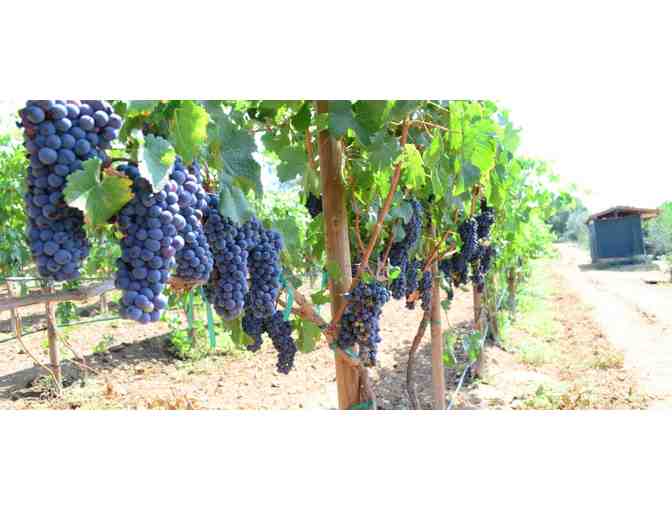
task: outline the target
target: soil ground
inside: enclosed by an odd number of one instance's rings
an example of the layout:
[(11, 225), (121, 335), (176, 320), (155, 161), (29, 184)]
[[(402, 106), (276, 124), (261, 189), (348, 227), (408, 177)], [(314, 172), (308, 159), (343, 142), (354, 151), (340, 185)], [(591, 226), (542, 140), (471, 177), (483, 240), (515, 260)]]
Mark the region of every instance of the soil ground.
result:
[[(66, 386), (62, 399), (48, 398), (40, 370), (15, 340), (3, 342), (9, 335), (9, 312), (0, 313), (0, 409), (54, 408), (70, 409), (335, 409), (337, 403), (332, 354), (325, 346), (307, 354), (297, 353), (295, 369), (287, 376), (275, 373), (276, 354), (268, 340), (257, 354), (229, 349), (196, 361), (177, 360), (168, 350), (169, 326), (162, 322), (143, 327), (126, 320), (99, 322), (61, 329), (68, 343), (94, 372), (83, 370), (67, 345), (62, 348)], [(638, 383), (637, 370), (626, 348), (616, 348), (572, 284), (570, 250), (561, 246), (562, 261), (544, 260), (537, 264), (535, 274), (521, 299), (519, 318), (505, 329), (505, 345), (486, 347), (484, 378), (473, 382), (468, 375), (459, 393), (453, 395), (467, 364), (459, 343), (456, 347), (457, 365), (446, 369), (447, 400), (456, 409), (511, 409), (642, 408), (659, 395)], [(370, 370), (380, 409), (409, 409), (406, 389), (406, 365), (409, 348), (422, 314), (419, 306), (412, 312), (396, 300), (384, 307), (379, 367)], [(431, 409), (431, 363), (428, 331), (417, 353), (415, 375), (418, 398), (423, 409)], [(457, 291), (451, 309), (444, 317), (444, 327), (451, 327), (461, 335), (472, 329), (472, 300), (470, 291)], [(44, 332), (25, 337), (26, 346), (43, 362), (47, 361)], [(21, 309), (26, 330), (41, 326), (43, 306)], [(98, 317), (95, 301), (82, 306), (91, 319)]]

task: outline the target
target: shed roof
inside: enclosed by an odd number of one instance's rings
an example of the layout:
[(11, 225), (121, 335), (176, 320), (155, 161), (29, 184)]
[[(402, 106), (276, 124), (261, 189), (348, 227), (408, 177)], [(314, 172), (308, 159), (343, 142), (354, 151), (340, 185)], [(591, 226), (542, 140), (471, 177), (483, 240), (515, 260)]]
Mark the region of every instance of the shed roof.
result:
[(616, 215), (626, 216), (629, 215), (639, 215), (643, 219), (649, 219), (657, 217), (660, 213), (660, 209), (655, 209), (639, 208), (627, 206), (615, 206), (604, 211), (593, 214), (586, 221), (586, 223), (597, 220)]

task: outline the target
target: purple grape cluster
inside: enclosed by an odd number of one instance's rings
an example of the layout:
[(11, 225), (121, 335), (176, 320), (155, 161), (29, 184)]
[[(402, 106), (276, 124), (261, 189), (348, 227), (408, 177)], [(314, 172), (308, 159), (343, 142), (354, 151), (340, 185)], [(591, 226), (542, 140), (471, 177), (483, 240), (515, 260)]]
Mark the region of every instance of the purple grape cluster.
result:
[(444, 259), (439, 262), (439, 268), (444, 275), (445, 279), (453, 285), (458, 287), (467, 283), (468, 279), (468, 264), (463, 254), (464, 253), (454, 253), (451, 257)]
[(213, 256), (203, 228), (202, 221), (208, 206), (207, 196), (201, 184), (200, 168), (196, 167), (191, 170), (184, 166), (180, 158), (176, 158), (170, 178), (175, 181), (179, 187), (178, 196), (178, 203), (181, 216), (184, 220), (184, 226), (179, 230), (184, 241), (184, 247), (178, 250), (176, 254), (177, 269), (175, 274), (180, 278), (192, 280), (207, 281), (213, 268)]
[(248, 263), (248, 270), (250, 277), (249, 291), (245, 298), (245, 312), (261, 320), (271, 316), (275, 310), (275, 305), (280, 289), (280, 277), (281, 273), (280, 258), (280, 253), (283, 247), (282, 239), (279, 233), (266, 228), (254, 217), (242, 226), (243, 236), (249, 248)]
[(421, 306), (423, 311), (428, 311), (431, 309), (432, 287), (432, 271), (425, 271), (422, 278), (420, 283), (419, 288), (421, 299)]
[(274, 347), (278, 354), (277, 367), (278, 373), (288, 374), (293, 367), (296, 352), (297, 348), (292, 337), (292, 327), (290, 322), (285, 320), (282, 311), (277, 311), (264, 321), (264, 328), (271, 339)]
[(414, 199), (409, 202), (412, 208), (412, 213), (409, 221), (404, 224), (405, 237), (400, 241), (394, 242), (391, 247), (389, 257), (391, 264), (399, 267), (401, 271), (399, 275), (391, 284), (390, 288), (392, 295), (395, 299), (402, 299), (406, 294), (406, 285), (407, 287), (406, 275), (409, 270), (409, 259), (410, 253), (416, 246), (421, 234), (423, 209), (421, 205), (417, 200)]
[(305, 205), (308, 211), (312, 218), (314, 218), (320, 214), (323, 210), (323, 206), (322, 197), (317, 196), (310, 192), (306, 200)]
[(205, 232), (214, 257), (214, 268), (206, 288), (208, 300), (212, 303), (217, 313), (226, 320), (232, 320), (241, 314), (243, 309), (246, 295), (248, 291), (248, 251), (250, 247), (250, 242), (246, 237), (246, 231), (227, 218), (223, 218), (219, 211), (219, 199), (214, 195), (210, 195), (209, 200), (207, 218), (205, 225)]
[(247, 350), (251, 352), (257, 352), (261, 347), (263, 343), (262, 335), (265, 331), (265, 320), (256, 317), (251, 314), (246, 313), (242, 319), (242, 329), (249, 337), (253, 339), (253, 343), (246, 346)]
[(478, 255), (478, 237), (477, 233), (478, 229), (478, 224), (475, 218), (467, 218), (458, 228), (458, 232), (462, 241), (461, 253), (466, 261), (469, 262), (473, 261)]
[(362, 359), (369, 365), (375, 365), (379, 343), (382, 339), (380, 335), (380, 318), (383, 305), (389, 301), (390, 293), (381, 283), (374, 281), (370, 283), (359, 282), (348, 296), (349, 302), (341, 319), (337, 342), (340, 347), (346, 349), (358, 344), (360, 348)]
[(184, 227), (184, 219), (180, 214), (180, 208), (178, 204), (179, 185), (172, 179), (158, 192), (154, 193), (146, 180), (141, 178), (138, 168), (132, 165), (122, 165), (116, 168), (125, 173), (133, 182), (134, 198), (123, 207), (117, 217), (117, 224), (123, 235), (121, 242), (122, 255), (117, 261), (116, 288), (122, 290), (121, 307), (120, 315), (125, 318), (137, 321), (144, 324), (158, 321), (162, 311), (167, 307), (167, 299), (163, 293), (169, 277), (169, 272), (175, 265), (175, 253), (185, 244), (179, 233)]
[(83, 214), (65, 203), (63, 193), (68, 175), (82, 168), (82, 162), (90, 158), (107, 159), (104, 151), (117, 136), (123, 121), (106, 102), (93, 100), (29, 100), (19, 114), (24, 135), (24, 142), (30, 162), (26, 179), (27, 189), (24, 197), (29, 223), (27, 234), (30, 247), (40, 275), (57, 281), (67, 281), (79, 278), (81, 265), (88, 254), (90, 246), (85, 235)]
[(408, 270), (406, 273), (406, 282), (405, 291), (407, 300), (406, 304), (406, 308), (411, 310), (415, 309), (415, 301), (408, 301), (408, 299), (418, 288), (418, 274), (422, 267), (422, 261), (416, 259), (408, 264)]
[(480, 213), (476, 216), (477, 228), (477, 236), (479, 240), (489, 240), (491, 228), (495, 221), (495, 211), (493, 207), (488, 207), (486, 199), (482, 198), (480, 205)]

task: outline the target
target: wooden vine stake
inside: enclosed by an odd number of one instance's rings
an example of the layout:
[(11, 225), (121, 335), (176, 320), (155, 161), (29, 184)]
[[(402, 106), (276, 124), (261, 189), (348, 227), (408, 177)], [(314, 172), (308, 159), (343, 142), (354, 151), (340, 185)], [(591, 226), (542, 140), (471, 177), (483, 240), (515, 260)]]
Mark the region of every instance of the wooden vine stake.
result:
[[(432, 264), (432, 286), (431, 319), (430, 328), (432, 353), (431, 357), (434, 410), (446, 410), (445, 379), (445, 374), (443, 356), (444, 352), (441, 317), (440, 292), (438, 260), (434, 260)], [(431, 228), (432, 239), (436, 236), (436, 230), (433, 224)]]
[[(47, 331), (50, 362), (51, 368), (55, 382), (57, 386), (57, 391), (60, 395), (62, 388), (62, 378), (59, 352), (55, 311), (55, 302), (51, 301), (47, 301), (45, 304), (46, 317), (47, 321)], [(52, 281), (49, 281), (46, 285), (46, 291), (50, 294), (54, 292), (54, 285)]]
[[(331, 312), (334, 317), (344, 303), (343, 294), (347, 292), (352, 282), (350, 259), (350, 249), (345, 189), (341, 176), (341, 155), (338, 143), (326, 128), (318, 133), (320, 177), (325, 231), (325, 245), (328, 265), (338, 267), (340, 279), (329, 278), (329, 286), (331, 298)], [(360, 402), (360, 375), (358, 370), (352, 368), (343, 358), (344, 354), (337, 351), (335, 355), (335, 365), (339, 407), (343, 409), (348, 409)], [(316, 101), (317, 115), (328, 113), (329, 107), (328, 101)]]

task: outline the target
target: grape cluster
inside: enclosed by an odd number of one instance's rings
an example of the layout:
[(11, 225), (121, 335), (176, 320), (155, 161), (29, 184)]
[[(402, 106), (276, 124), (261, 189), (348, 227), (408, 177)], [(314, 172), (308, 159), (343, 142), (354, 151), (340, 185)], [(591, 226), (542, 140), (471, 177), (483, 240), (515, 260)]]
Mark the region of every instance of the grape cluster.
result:
[(467, 218), (458, 228), (458, 232), (462, 241), (461, 253), (466, 261), (469, 262), (475, 259), (478, 254), (478, 237), (477, 233), (478, 229), (478, 224), (475, 218)]
[(401, 272), (399, 276), (392, 283), (390, 289), (394, 298), (399, 299), (403, 298), (406, 294), (406, 275), (409, 270), (409, 253), (413, 250), (416, 245), (421, 233), (423, 208), (419, 202), (413, 199), (409, 202), (412, 208), (412, 213), (408, 222), (404, 224), (405, 237), (400, 241), (394, 242), (391, 247), (389, 257), (391, 264), (400, 268)]
[(457, 287), (466, 284), (468, 280), (468, 264), (463, 254), (461, 253), (455, 253), (450, 257), (439, 262), (439, 268), (448, 282)]
[(391, 298), (387, 289), (379, 282), (375, 281), (369, 283), (359, 282), (348, 296), (349, 301), (341, 320), (337, 343), (343, 349), (351, 347), (356, 343), (360, 346), (368, 364), (375, 365), (378, 347), (381, 340), (380, 333), (380, 317), (383, 305)]
[(411, 310), (415, 309), (415, 301), (408, 301), (408, 299), (418, 288), (418, 274), (422, 267), (422, 262), (417, 259), (408, 264), (408, 269), (406, 273), (405, 284), (405, 291), (407, 300), (406, 304), (406, 308)]
[(170, 176), (178, 185), (178, 203), (180, 210), (180, 224), (184, 219), (184, 226), (180, 230), (185, 246), (176, 252), (177, 269), (175, 274), (180, 278), (192, 280), (207, 281), (213, 268), (213, 257), (201, 222), (208, 207), (207, 197), (200, 182), (200, 169), (192, 167), (191, 171), (183, 165), (181, 159), (177, 158)]
[(242, 329), (254, 342), (246, 346), (247, 350), (251, 352), (257, 352), (261, 347), (263, 343), (262, 335), (265, 330), (265, 326), (264, 319), (258, 318), (251, 314), (247, 313), (242, 317)]
[(472, 262), (472, 282), (479, 292), (483, 292), (485, 283), (485, 277), (489, 271), (492, 263), (492, 259), (496, 256), (496, 249), (490, 245), (485, 245), (481, 247), (481, 253), (478, 259)]
[(285, 320), (282, 311), (277, 311), (264, 321), (264, 328), (271, 339), (274, 347), (278, 353), (277, 368), (278, 372), (286, 374), (292, 369), (297, 348), (291, 336), (292, 332), (291, 322)]
[(19, 113), (24, 134), (24, 142), (30, 163), (26, 179), (27, 189), (24, 197), (29, 223), (27, 234), (31, 251), (41, 276), (59, 281), (78, 279), (82, 263), (89, 251), (89, 244), (85, 236), (83, 214), (65, 203), (63, 193), (68, 175), (82, 168), (82, 162), (94, 156), (104, 161), (106, 157), (104, 151), (117, 136), (122, 123), (121, 118), (112, 112), (110, 105), (102, 101), (54, 100), (29, 100)]
[(323, 210), (323, 204), (321, 196), (317, 196), (310, 192), (306, 200), (305, 205), (310, 214), (313, 219), (320, 214)]
[(149, 183), (141, 177), (138, 168), (132, 165), (122, 165), (116, 168), (127, 175), (133, 182), (134, 198), (123, 207), (117, 217), (117, 224), (123, 235), (121, 242), (122, 255), (117, 261), (116, 288), (122, 290), (121, 307), (120, 316), (145, 324), (158, 321), (162, 311), (167, 307), (167, 300), (163, 292), (168, 280), (170, 271), (175, 265), (175, 252), (185, 245), (179, 233), (184, 226), (184, 219), (179, 213), (178, 197), (179, 185), (172, 179), (158, 192), (153, 192)]
[(431, 309), (432, 287), (432, 271), (425, 271), (421, 280), (419, 288), (421, 299), (421, 303), (423, 311), (428, 311)]
[(259, 319), (265, 319), (274, 313), (276, 300), (280, 290), (280, 276), (281, 272), (280, 259), (280, 253), (282, 249), (282, 240), (280, 234), (275, 231), (267, 229), (254, 217), (242, 226), (242, 235), (249, 247), (248, 264), (248, 270), (250, 277), (249, 291), (245, 297), (245, 312)]
[(480, 207), (481, 211), (476, 217), (477, 227), (477, 235), (479, 240), (487, 240), (490, 236), (490, 230), (495, 221), (495, 213), (494, 208), (488, 207), (486, 198), (481, 199)]
[(219, 211), (219, 199), (214, 195), (210, 195), (205, 230), (206, 237), (213, 253), (215, 266), (206, 288), (207, 297), (219, 315), (226, 320), (232, 320), (241, 314), (244, 304), (244, 300), (248, 290), (247, 278), (248, 250), (250, 246), (248, 240), (245, 236), (245, 230), (238, 227), (234, 222), (227, 218), (223, 218)]

